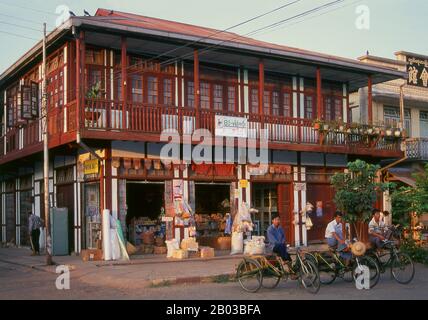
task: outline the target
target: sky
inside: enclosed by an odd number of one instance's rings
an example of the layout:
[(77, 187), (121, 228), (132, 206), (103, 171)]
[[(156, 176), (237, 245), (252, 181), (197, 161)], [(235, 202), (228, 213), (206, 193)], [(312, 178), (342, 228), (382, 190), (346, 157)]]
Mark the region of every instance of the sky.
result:
[(98, 7), (134, 13), (153, 17), (209, 27), (222, 30), (288, 3), (294, 3), (282, 9), (229, 31), (242, 35), (279, 21), (291, 19), (276, 27), (251, 35), (256, 39), (349, 58), (356, 58), (365, 54), (367, 50), (373, 55), (394, 58), (394, 52), (402, 50), (428, 55), (428, 44), (426, 31), (426, 18), (428, 11), (428, 0), (343, 0), (321, 10), (297, 18), (293, 17), (335, 0), (178, 0), (158, 0), (154, 1), (142, 0), (34, 0), (30, 1), (20, 0), (0, 0), (0, 74), (33, 46), (42, 35), (42, 24), (46, 21), (48, 30), (53, 29), (62, 9), (66, 6), (77, 15), (83, 15), (84, 9), (93, 15)]

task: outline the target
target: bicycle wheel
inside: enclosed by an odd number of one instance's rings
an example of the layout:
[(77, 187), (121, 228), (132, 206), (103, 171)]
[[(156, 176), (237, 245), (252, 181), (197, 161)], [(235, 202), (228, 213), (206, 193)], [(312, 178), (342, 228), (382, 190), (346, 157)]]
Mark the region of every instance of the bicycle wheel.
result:
[(333, 258), (329, 252), (326, 252), (321, 254), (321, 258), (318, 262), (317, 266), (321, 284), (328, 285), (334, 282), (337, 276), (336, 268), (336, 264), (334, 262)]
[(265, 288), (269, 289), (273, 289), (277, 287), (281, 280), (281, 276), (277, 274), (273, 271), (269, 269), (263, 271), (262, 282), (262, 287)]
[(370, 288), (373, 288), (378, 282), (380, 278), (380, 272), (378, 264), (375, 259), (369, 256), (364, 256), (359, 258), (358, 257), (360, 265), (364, 265), (368, 267), (370, 274)]
[(409, 255), (399, 252), (392, 258), (391, 265), (391, 271), (394, 278), (398, 283), (403, 284), (407, 284), (412, 281), (415, 271), (414, 265), (412, 260)]
[(315, 294), (319, 291), (320, 285), (320, 280), (317, 267), (313, 262), (309, 260), (304, 260), (306, 261), (302, 261), (302, 263), (300, 266), (299, 275), (299, 279), (304, 288), (309, 292)]
[(251, 259), (245, 259), (238, 265), (236, 277), (242, 288), (244, 290), (248, 292), (257, 292), (260, 288), (262, 284), (262, 276), (263, 278), (261, 267), (259, 263), (255, 260)]

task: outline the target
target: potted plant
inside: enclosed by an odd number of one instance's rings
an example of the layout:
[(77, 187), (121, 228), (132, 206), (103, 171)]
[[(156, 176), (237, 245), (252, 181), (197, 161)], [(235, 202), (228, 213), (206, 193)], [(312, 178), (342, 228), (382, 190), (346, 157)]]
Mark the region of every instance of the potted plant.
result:
[(94, 104), (94, 100), (100, 98), (101, 92), (101, 83), (99, 80), (98, 82), (90, 87), (86, 94), (86, 98), (92, 101), (91, 102), (90, 108), (87, 107), (85, 113), (85, 119), (89, 121), (97, 121), (100, 116), (100, 112), (95, 110)]
[(315, 130), (319, 130), (323, 128), (323, 124), (322, 120), (318, 119), (316, 119), (315, 121), (314, 119), (313, 126)]
[(397, 138), (401, 136), (401, 132), (400, 129), (397, 128), (394, 132), (394, 136), (397, 137)]

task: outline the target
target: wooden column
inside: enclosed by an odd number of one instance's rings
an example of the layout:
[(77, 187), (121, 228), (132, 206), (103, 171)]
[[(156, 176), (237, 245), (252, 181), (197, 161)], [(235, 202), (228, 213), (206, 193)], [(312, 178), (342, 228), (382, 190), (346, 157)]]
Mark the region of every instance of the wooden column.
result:
[(112, 212), (112, 162), (111, 164), (112, 159), (111, 154), (112, 154), (110, 146), (105, 149), (105, 178), (104, 176), (105, 182), (105, 202), (106, 204), (105, 209), (111, 210), (109, 211)]
[(199, 72), (199, 59), (198, 50), (195, 49), (194, 52), (194, 101), (196, 113), (196, 124), (195, 128), (198, 129), (200, 126), (200, 93)]
[(83, 92), (84, 82), (83, 78), (85, 65), (85, 55), (84, 36), (84, 32), (80, 30), (80, 34), (76, 40), (76, 128), (78, 132), (80, 130), (81, 118), (80, 113), (84, 106), (84, 94)]
[(121, 37), (121, 73), (122, 77), (121, 81), (122, 101), (122, 129), (126, 129), (126, 120), (127, 98), (127, 42), (125, 37)]
[(260, 58), (259, 65), (259, 86), (258, 90), (259, 96), (259, 114), (261, 121), (261, 129), (264, 129), (264, 119), (263, 115), (264, 99), (264, 86), (265, 88), (264, 81), (264, 61), (261, 59)]
[(368, 101), (367, 105), (368, 107), (367, 111), (368, 113), (367, 117), (368, 121), (368, 124), (372, 124), (373, 120), (372, 100), (372, 78), (370, 74), (368, 77)]
[(319, 67), (317, 67), (316, 74), (316, 86), (317, 106), (317, 117), (318, 119), (322, 119), (324, 118), (324, 114), (322, 106), (322, 87), (321, 72)]

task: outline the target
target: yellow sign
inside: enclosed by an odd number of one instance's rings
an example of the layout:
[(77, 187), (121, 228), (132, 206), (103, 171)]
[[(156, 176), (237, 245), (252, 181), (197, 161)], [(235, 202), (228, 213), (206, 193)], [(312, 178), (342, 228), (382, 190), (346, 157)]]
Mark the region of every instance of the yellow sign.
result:
[(247, 188), (248, 186), (248, 180), (243, 179), (239, 181), (239, 184), (241, 188)]
[(84, 173), (85, 175), (94, 174), (98, 174), (99, 170), (99, 163), (98, 159), (94, 159), (90, 160), (86, 160), (84, 163)]

